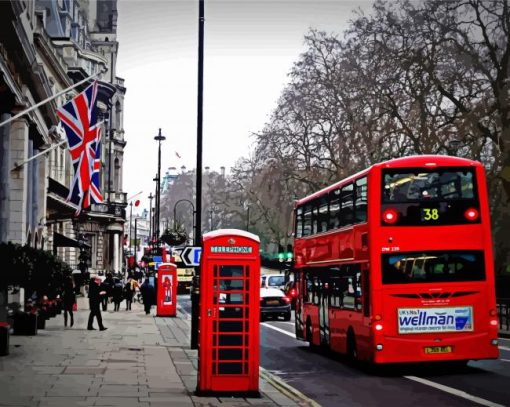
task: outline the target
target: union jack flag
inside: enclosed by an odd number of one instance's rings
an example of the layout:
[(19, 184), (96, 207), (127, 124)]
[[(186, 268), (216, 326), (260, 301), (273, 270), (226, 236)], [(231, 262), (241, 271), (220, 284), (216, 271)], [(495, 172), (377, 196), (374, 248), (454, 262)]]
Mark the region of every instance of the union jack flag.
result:
[(103, 200), (100, 189), (100, 179), (101, 157), (101, 129), (99, 128), (97, 136), (96, 146), (95, 153), (95, 158), (93, 164), (93, 169), (91, 178), (90, 193), (91, 200), (95, 203), (102, 203)]
[(93, 203), (103, 202), (99, 188), (100, 150), (100, 128), (97, 122), (96, 103), (98, 88), (96, 81), (73, 99), (58, 109), (57, 113), (65, 129), (74, 170), (74, 176), (70, 188), (70, 193), (67, 199), (79, 207), (77, 214), (84, 208), (88, 207)]

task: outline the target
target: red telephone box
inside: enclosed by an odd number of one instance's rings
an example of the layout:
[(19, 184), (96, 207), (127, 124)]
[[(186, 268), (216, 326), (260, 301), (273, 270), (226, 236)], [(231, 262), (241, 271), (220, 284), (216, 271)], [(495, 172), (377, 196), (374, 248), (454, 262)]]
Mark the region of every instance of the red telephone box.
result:
[(259, 334), (260, 304), (260, 271), (259, 236), (240, 230), (226, 229), (209, 232), (203, 235), (203, 246), (201, 258), (200, 283), (199, 358), (197, 389), (198, 395), (227, 395), (259, 396)]
[(176, 265), (171, 263), (161, 263), (158, 268), (157, 307), (157, 316), (176, 316), (177, 288), (178, 284), (177, 277), (177, 272)]

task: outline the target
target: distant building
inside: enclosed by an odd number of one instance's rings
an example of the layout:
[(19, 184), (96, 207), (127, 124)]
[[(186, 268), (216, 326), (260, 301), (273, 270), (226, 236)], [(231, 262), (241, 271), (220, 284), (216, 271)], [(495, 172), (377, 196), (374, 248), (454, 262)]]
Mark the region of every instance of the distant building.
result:
[[(116, 63), (118, 44), (116, 40), (117, 0), (46, 0), (24, 1), (0, 1), (0, 25), (2, 32), (0, 39), (0, 122), (92, 75), (102, 72), (98, 77), (99, 83), (98, 106), (101, 118), (104, 122), (102, 134), (101, 183), (104, 203), (93, 206), (76, 217), (76, 208), (67, 201), (73, 171), (69, 154), (65, 143), (55, 148), (66, 137), (58, 128), (57, 108), (85, 88), (87, 84), (44, 105), (7, 125), (0, 128), (0, 241), (10, 241), (54, 251), (73, 267), (77, 267), (79, 251), (86, 249), (90, 255), (88, 264), (91, 272), (122, 271), (122, 245), (124, 230), (126, 198), (122, 185), (123, 152), (125, 145), (123, 123), (123, 109), (126, 90), (123, 79), (116, 77)], [(48, 149), (48, 153), (24, 163), (28, 159)]]

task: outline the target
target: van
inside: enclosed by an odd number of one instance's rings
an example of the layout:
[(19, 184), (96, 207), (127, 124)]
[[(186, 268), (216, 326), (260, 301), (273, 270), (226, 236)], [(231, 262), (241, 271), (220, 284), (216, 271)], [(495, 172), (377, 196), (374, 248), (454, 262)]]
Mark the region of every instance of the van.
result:
[(286, 281), (285, 280), (285, 275), (283, 274), (267, 274), (261, 276), (261, 288), (277, 288), (283, 290), (285, 286)]

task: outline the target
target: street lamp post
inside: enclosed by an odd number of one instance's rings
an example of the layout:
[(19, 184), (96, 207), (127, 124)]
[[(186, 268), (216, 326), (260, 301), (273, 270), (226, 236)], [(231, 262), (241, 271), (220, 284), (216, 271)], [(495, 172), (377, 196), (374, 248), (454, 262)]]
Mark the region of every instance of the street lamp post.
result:
[(149, 201), (150, 199), (149, 212), (149, 241), (152, 241), (152, 199), (154, 199), (154, 197), (151, 192), (148, 197)]
[(138, 248), (137, 241), (137, 223), (138, 217), (136, 217), (135, 220), (134, 235), (135, 233), (134, 240), (134, 248), (135, 264), (137, 260), (137, 258), (136, 257)]
[(131, 201), (129, 205), (130, 205), (130, 216), (129, 233), (129, 252), (131, 252), (131, 245), (132, 227), (132, 210), (133, 202)]
[[(202, 155), (203, 123), (203, 106), (204, 50), (204, 35), (205, 29), (204, 25), (205, 17), (205, 9), (204, 0), (199, 0), (198, 37), (198, 75), (197, 98), (197, 133), (196, 176), (196, 226), (194, 236), (194, 244), (199, 248), (202, 244), (201, 228), (202, 214)], [(200, 268), (195, 266), (195, 274), (193, 280), (191, 299), (191, 315), (191, 338), (190, 345), (191, 349), (198, 349), (199, 300), (199, 278)]]
[(160, 223), (159, 225), (160, 217), (160, 204), (161, 184), (161, 180), (160, 176), (161, 172), (161, 141), (164, 141), (166, 139), (161, 133), (161, 128), (160, 128), (157, 136), (154, 137), (155, 140), (158, 141), (158, 171), (157, 175), (156, 204), (156, 209), (155, 226), (156, 236), (159, 242), (160, 230)]

